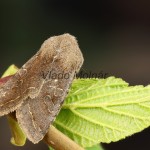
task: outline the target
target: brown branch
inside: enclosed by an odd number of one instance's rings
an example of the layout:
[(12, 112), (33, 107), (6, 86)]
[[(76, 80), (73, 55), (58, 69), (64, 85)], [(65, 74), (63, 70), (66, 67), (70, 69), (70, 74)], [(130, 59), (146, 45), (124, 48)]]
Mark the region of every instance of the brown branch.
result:
[(53, 126), (52, 125), (49, 129), (48, 133), (45, 135), (44, 140), (47, 144), (56, 150), (84, 150), (83, 148), (78, 145), (73, 141), (61, 132), (58, 130)]

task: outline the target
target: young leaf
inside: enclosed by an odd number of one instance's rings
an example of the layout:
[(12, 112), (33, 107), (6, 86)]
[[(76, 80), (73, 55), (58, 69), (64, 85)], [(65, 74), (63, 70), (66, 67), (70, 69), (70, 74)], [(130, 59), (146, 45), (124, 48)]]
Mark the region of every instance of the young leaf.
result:
[(86, 148), (86, 150), (104, 150), (101, 145), (95, 145), (92, 147)]
[(26, 137), (20, 128), (18, 124), (15, 119), (14, 119), (9, 115), (7, 115), (7, 117), (10, 127), (12, 135), (11, 142), (13, 145), (19, 146), (23, 146), (24, 145), (26, 141)]
[(18, 70), (18, 68), (14, 65), (13, 64), (9, 66), (7, 70), (3, 73), (2, 78), (5, 77), (15, 74)]
[[(26, 137), (23, 132), (19, 126), (19, 125), (15, 119), (14, 119), (9, 115), (7, 115), (7, 117), (10, 128), (12, 134), (11, 143), (14, 145), (18, 146), (22, 146), (24, 145), (26, 141)], [(4, 77), (12, 75), (16, 73), (18, 69), (15, 65), (11, 65), (5, 72), (2, 77)]]
[(150, 86), (142, 87), (144, 86), (128, 86), (128, 83), (120, 79), (112, 77), (105, 79), (76, 79), (73, 83), (69, 94), (66, 99), (62, 109), (61, 110), (54, 123), (55, 126), (65, 134), (67, 135), (77, 143), (84, 147), (89, 147), (98, 144), (99, 142), (108, 143), (117, 141), (133, 134), (141, 131), (146, 128), (150, 125)]
[(53, 148), (49, 147), (49, 150), (55, 150)]

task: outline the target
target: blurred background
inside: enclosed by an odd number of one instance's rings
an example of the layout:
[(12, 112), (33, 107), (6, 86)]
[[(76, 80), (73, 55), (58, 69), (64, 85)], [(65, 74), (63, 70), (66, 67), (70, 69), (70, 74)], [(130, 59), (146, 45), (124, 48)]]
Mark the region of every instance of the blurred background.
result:
[[(11, 1), (7, 0), (1, 0), (0, 3), (0, 73), (1, 75), (10, 64), (14, 64), (20, 67), (39, 49), (44, 40), (51, 36), (58, 35), (65, 33), (69, 33), (76, 36), (85, 59), (83, 70), (87, 72), (91, 71), (99, 73), (99, 72), (108, 73), (108, 76), (114, 75), (114, 76), (122, 78), (132, 85), (142, 84), (146, 85), (150, 83), (150, 66), (149, 68), (150, 60), (150, 2), (146, 0), (138, 1), (118, 1), (98, 0), (81, 3), (79, 0), (74, 1), (64, 0), (28, 0), (24, 1), (16, 0)], [(119, 150), (134, 149), (139, 150), (144, 149), (149, 149), (150, 145), (150, 129), (147, 129), (142, 132), (134, 135), (124, 140), (115, 143), (107, 144), (103, 144), (106, 150)], [(0, 120), (0, 149), (19, 150), (28, 150), (26, 149), (35, 150), (47, 150), (47, 146), (42, 142), (36, 145), (29, 142), (23, 147), (16, 147), (11, 145), (9, 141), (10, 139), (10, 133), (6, 118), (2, 117)]]

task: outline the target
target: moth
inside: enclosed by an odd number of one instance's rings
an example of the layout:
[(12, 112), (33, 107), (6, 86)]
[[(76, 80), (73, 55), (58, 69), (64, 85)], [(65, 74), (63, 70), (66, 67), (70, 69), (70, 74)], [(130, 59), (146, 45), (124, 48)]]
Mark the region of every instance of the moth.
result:
[[(67, 34), (62, 34), (64, 35), (55, 36), (48, 39), (43, 43), (39, 51), (28, 61), (19, 69), (17, 73), (13, 76), (4, 84), (0, 85), (0, 116), (6, 115), (11, 112), (16, 111), (16, 117), (20, 126), (26, 135), (29, 140), (34, 143), (38, 143), (39, 141), (43, 139), (49, 128), (59, 112), (75, 75), (80, 69), (83, 63), (83, 57), (82, 53), (79, 48), (77, 41), (73, 35)], [(69, 78), (58, 78), (57, 74), (67, 74)], [(48, 74), (51, 73), (56, 74), (55, 78), (53, 78)]]

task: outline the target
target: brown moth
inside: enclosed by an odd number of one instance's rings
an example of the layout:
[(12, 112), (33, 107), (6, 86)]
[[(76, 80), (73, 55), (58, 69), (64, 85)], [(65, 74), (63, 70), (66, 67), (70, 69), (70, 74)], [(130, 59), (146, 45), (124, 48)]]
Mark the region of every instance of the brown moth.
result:
[(23, 65), (21, 69), (4, 84), (0, 85), (0, 116), (5, 115), (13, 111), (16, 111), (16, 117), (20, 126), (26, 135), (28, 139), (34, 143), (38, 143), (44, 137), (47, 132), (50, 125), (54, 120), (61, 108), (61, 106), (66, 96), (75, 74), (81, 68), (83, 61), (83, 57), (76, 40), (75, 37), (68, 34), (63, 34), (63, 35), (51, 37), (43, 43), (40, 49), (28, 62)]

